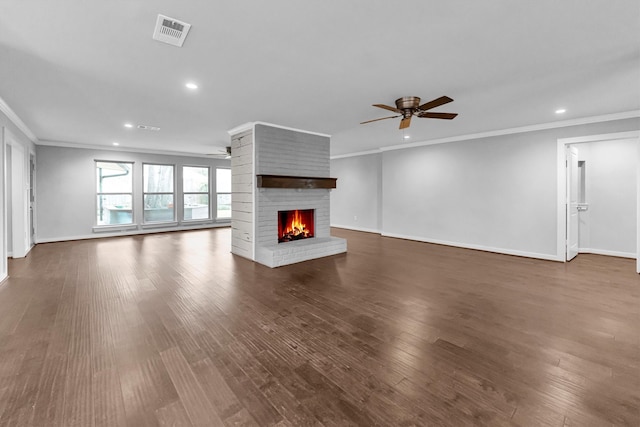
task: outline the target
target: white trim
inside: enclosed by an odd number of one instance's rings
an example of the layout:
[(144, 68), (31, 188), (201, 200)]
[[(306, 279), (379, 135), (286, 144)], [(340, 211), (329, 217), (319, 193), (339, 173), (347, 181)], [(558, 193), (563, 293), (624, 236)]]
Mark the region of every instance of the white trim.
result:
[(457, 247), (495, 253), (517, 256), (531, 258), (553, 261), (563, 261), (552, 254), (546, 254), (508, 249), (503, 248), (489, 247), (488, 246), (471, 244), (456, 242), (445, 241), (436, 239), (431, 239), (415, 236), (411, 236), (393, 233), (384, 233), (380, 234), (385, 237), (397, 238), (435, 244)]
[(256, 125), (263, 125), (276, 128), (298, 132), (308, 134), (320, 136), (325, 137), (330, 137), (332, 135), (315, 132), (284, 126), (274, 124), (266, 122), (257, 121), (255, 122), (249, 122), (238, 126), (231, 129), (227, 131), (230, 136), (232, 136), (242, 132), (254, 129)]
[(625, 139), (632, 139), (640, 137), (640, 131), (629, 131), (623, 132), (605, 134), (584, 136), (578, 137), (563, 138), (561, 139), (565, 145), (572, 144), (592, 142), (603, 141), (607, 141)]
[(96, 151), (104, 150), (105, 151), (131, 152), (136, 153), (166, 155), (171, 156), (190, 157), (205, 158), (213, 160), (227, 160), (213, 157), (209, 155), (200, 153), (194, 153), (179, 151), (161, 150), (132, 147), (114, 146), (107, 146), (76, 143), (59, 141), (52, 141), (47, 140), (43, 141), (38, 141), (36, 145), (83, 149), (88, 149)]
[(534, 125), (511, 128), (452, 137), (438, 139), (427, 141), (411, 143), (385, 147), (380, 148), (381, 151), (389, 151), (415, 147), (467, 140), (484, 138), (511, 134), (524, 133), (545, 130), (580, 125), (640, 117), (640, 110), (635, 110), (626, 112), (596, 116), (583, 118), (551, 122)]
[[(258, 197), (257, 192), (256, 167), (257, 160), (256, 156), (257, 146), (255, 123), (254, 124), (251, 131), (252, 143), (252, 157), (251, 161), (252, 169), (252, 223), (253, 231), (252, 229), (251, 258), (254, 262), (256, 259), (256, 244), (258, 228), (257, 219), (257, 199)], [(232, 217), (233, 215), (233, 209), (232, 211)], [(233, 202), (233, 195), (232, 200)]]
[(141, 224), (141, 228), (144, 229), (163, 228), (174, 227), (178, 227), (179, 223), (176, 221), (171, 221), (169, 222), (155, 222), (145, 223)]
[(636, 248), (637, 252), (636, 259), (636, 272), (640, 274), (640, 137), (637, 143), (637, 193), (638, 191), (637, 200), (637, 239)]
[(203, 219), (183, 220), (179, 221), (179, 225), (188, 225), (186, 226), (193, 225), (202, 225), (214, 223), (214, 222), (215, 221), (210, 218), (208, 219)]
[(344, 229), (363, 232), (379, 234), (381, 234), (381, 231), (376, 229), (371, 229), (362, 227), (358, 227), (343, 225), (334, 224), (330, 224), (330, 227)]
[(381, 152), (405, 149), (446, 143), (514, 134), (531, 132), (573, 126), (640, 117), (640, 110), (632, 110), (632, 111), (596, 116), (531, 125), (477, 133), (416, 142), (391, 146), (384, 146), (377, 149), (358, 152), (335, 155), (330, 157), (331, 160), (335, 159), (360, 156)]
[(36, 136), (24, 122), (20, 118), (9, 106), (0, 96), (0, 112), (4, 113), (10, 121), (34, 143), (38, 143), (38, 139)]
[[(597, 141), (625, 139), (640, 139), (640, 131), (628, 131), (615, 133), (595, 135), (590, 135), (579, 137), (561, 138), (557, 139), (557, 223), (556, 232), (557, 236), (556, 253), (559, 261), (566, 262), (566, 171), (566, 160), (565, 147), (570, 144), (574, 144)], [(640, 200), (640, 186), (637, 187), (638, 194), (637, 196)], [(640, 246), (637, 253), (636, 257), (640, 257)], [(638, 231), (638, 240), (640, 243), (640, 228)], [(640, 211), (636, 214), (640, 217)], [(640, 270), (640, 263), (637, 270)]]
[(330, 156), (330, 160), (354, 157), (368, 155), (373, 154), (377, 154), (381, 153), (381, 149), (373, 149), (375, 150), (370, 150), (358, 152), (353, 153)]
[(255, 122), (249, 122), (242, 124), (231, 129), (226, 132), (230, 135), (228, 136), (233, 136), (240, 133), (253, 130)]
[(627, 252), (613, 251), (599, 249), (585, 248), (580, 248), (578, 252), (581, 253), (595, 254), (599, 255), (619, 257), (626, 258), (636, 259), (636, 254)]
[(92, 230), (94, 233), (113, 232), (132, 230), (138, 229), (138, 224), (117, 224), (115, 225), (104, 225), (92, 226)]
[(50, 238), (38, 239), (37, 244), (79, 240), (83, 240), (103, 238), (114, 237), (151, 234), (157, 233), (186, 231), (204, 229), (229, 227), (231, 224), (208, 224), (210, 225), (165, 229), (167, 228), (156, 229), (138, 230), (116, 233), (104, 233), (87, 235), (69, 236), (62, 236)]

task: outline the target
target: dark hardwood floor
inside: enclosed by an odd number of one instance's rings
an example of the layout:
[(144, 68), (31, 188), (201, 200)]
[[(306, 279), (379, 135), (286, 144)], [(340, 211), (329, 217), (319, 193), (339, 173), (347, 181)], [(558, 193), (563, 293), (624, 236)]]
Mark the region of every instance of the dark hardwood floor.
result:
[(577, 426), (640, 425), (640, 277), (634, 273), (634, 260), (585, 255), (565, 264), (420, 243), (337, 229), (332, 234), (348, 239), (348, 253), (273, 270), (230, 254), (230, 229), (210, 230), (36, 245), (26, 259), (9, 260), (10, 278), (0, 286), (0, 426), (116, 426), (315, 425), (406, 426), (411, 425), (474, 426), (478, 425)]

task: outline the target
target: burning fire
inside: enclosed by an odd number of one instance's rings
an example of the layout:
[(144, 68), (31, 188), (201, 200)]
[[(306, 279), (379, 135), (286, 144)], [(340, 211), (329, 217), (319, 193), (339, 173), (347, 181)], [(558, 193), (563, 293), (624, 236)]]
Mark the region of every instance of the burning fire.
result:
[(286, 220), (281, 225), (281, 232), (278, 241), (283, 242), (313, 237), (313, 231), (307, 222), (313, 223), (313, 211), (301, 211), (297, 210), (292, 211), (286, 212)]

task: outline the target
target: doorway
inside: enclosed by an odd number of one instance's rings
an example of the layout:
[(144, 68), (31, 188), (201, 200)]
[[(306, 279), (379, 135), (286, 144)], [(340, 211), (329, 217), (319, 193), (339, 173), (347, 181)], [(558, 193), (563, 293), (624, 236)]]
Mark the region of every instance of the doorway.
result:
[(32, 247), (30, 235), (29, 194), (30, 185), (29, 180), (30, 176), (27, 170), (29, 162), (24, 147), (5, 128), (5, 160), (4, 164), (6, 181), (6, 237), (8, 249), (7, 255), (17, 258), (25, 257)]
[[(597, 237), (581, 243), (582, 252), (598, 253), (606, 255), (622, 256), (636, 259), (636, 272), (640, 272), (640, 132), (634, 131), (610, 134), (558, 139), (557, 149), (558, 167), (557, 240), (557, 260), (565, 262), (571, 260), (578, 252), (578, 236), (589, 236), (589, 230), (597, 230), (591, 234)], [(615, 180), (604, 179), (601, 169), (592, 181), (598, 183), (592, 187), (597, 188), (600, 199), (591, 215), (584, 215), (582, 223), (591, 218), (591, 228), (586, 232), (579, 230), (580, 216), (587, 209), (584, 197), (584, 179), (585, 167), (589, 172), (589, 162), (580, 164), (577, 152), (581, 149), (589, 152), (589, 146), (594, 148), (592, 164), (602, 165), (605, 157), (609, 156), (609, 167), (612, 172), (618, 173), (617, 165), (620, 161), (609, 154), (614, 146), (624, 146), (627, 154), (625, 161), (626, 175), (618, 178), (618, 184), (623, 183), (625, 190), (612, 184)], [(618, 232), (618, 236), (622, 235), (624, 239), (615, 241), (625, 249), (607, 250), (616, 245), (604, 241), (613, 242), (616, 232), (604, 226), (600, 222), (607, 214), (609, 223), (617, 224), (618, 218), (625, 220), (626, 230), (635, 226), (636, 230), (635, 236)], [(617, 200), (624, 207), (616, 211), (605, 212), (610, 204), (601, 198), (610, 196), (616, 193), (625, 194), (625, 198)], [(591, 173), (598, 169), (591, 168)]]

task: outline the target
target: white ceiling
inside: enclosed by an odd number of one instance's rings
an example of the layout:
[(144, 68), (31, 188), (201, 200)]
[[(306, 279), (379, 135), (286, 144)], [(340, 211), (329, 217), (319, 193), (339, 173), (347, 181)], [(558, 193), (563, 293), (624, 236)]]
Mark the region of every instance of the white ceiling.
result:
[[(246, 122), (260, 121), (332, 135), (333, 156), (407, 143), (396, 119), (360, 125), (361, 121), (388, 116), (388, 112), (371, 106), (374, 102), (391, 105), (400, 96), (420, 96), (424, 102), (446, 94), (456, 101), (435, 110), (460, 113), (454, 121), (414, 118), (408, 132), (411, 143), (516, 127), (640, 110), (640, 2), (636, 0), (542, 0), (525, 2), (509, 0), (406, 0), (402, 2), (375, 0), (176, 1), (1, 0), (0, 5), (0, 96), (42, 143), (109, 146), (116, 140), (126, 149), (159, 150), (207, 154), (229, 144), (228, 130)], [(158, 13), (191, 23), (192, 28), (182, 49), (151, 39)], [(161, 127), (160, 133), (123, 128), (125, 122)], [(192, 92), (183, 85), (192, 80), (201, 87)], [(560, 117), (553, 112), (562, 106), (568, 111)]]

